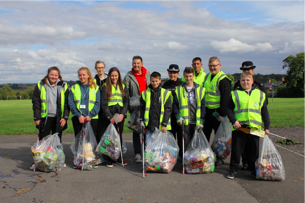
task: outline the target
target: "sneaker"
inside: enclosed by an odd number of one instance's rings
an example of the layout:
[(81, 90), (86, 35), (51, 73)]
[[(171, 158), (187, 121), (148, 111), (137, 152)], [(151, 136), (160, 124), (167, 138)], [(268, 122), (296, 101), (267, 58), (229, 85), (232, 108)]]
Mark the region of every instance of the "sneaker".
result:
[(79, 165), (74, 165), (73, 163), (73, 168), (75, 169), (79, 168)]
[(31, 163), (30, 170), (32, 170), (36, 169), (36, 164), (34, 162), (32, 165)]
[(251, 171), (251, 176), (255, 178), (256, 178), (256, 171)]
[(64, 162), (63, 167), (66, 168), (66, 164)]
[(93, 165), (94, 170), (95, 169), (98, 168), (98, 165)]
[(234, 179), (237, 173), (237, 171), (233, 169), (231, 169), (226, 177), (229, 179)]
[(142, 161), (141, 155), (140, 154), (136, 154), (135, 159), (136, 164), (137, 163), (141, 163)]
[(106, 166), (109, 168), (112, 168), (113, 167), (113, 163), (112, 162), (108, 162)]

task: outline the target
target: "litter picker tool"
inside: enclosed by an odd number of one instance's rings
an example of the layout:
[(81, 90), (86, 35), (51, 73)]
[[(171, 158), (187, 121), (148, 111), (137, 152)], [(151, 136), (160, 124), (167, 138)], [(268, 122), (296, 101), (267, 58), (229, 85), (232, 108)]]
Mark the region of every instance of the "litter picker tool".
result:
[(141, 127), (142, 131), (141, 129), (142, 135), (142, 160), (143, 174), (143, 178), (145, 178), (146, 174), (147, 176), (146, 171), (144, 165), (144, 152), (145, 154), (144, 150), (145, 152), (144, 147), (144, 141), (145, 131), (144, 127)]
[(120, 151), (121, 155), (121, 162), (123, 169), (124, 167), (123, 159), (122, 146), (122, 141), (121, 143), (122, 138), (120, 134), (119, 125), (118, 126), (119, 120), (118, 121), (119, 114), (116, 113), (114, 116), (114, 121), (115, 119), (118, 134), (120, 138), (120, 145), (121, 151), (120, 149), (121, 153)]
[(83, 154), (81, 167), (81, 171), (83, 171), (83, 167), (85, 162), (84, 158), (85, 156), (85, 126), (86, 120), (83, 125), (83, 145), (82, 146)]

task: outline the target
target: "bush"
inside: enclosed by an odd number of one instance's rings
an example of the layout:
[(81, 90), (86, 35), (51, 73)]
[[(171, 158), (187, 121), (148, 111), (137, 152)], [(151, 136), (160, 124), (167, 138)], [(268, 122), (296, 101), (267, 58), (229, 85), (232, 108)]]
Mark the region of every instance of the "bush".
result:
[(292, 98), (299, 97), (304, 97), (304, 90), (300, 90), (299, 88), (289, 88), (284, 85), (280, 85), (277, 89), (276, 97)]

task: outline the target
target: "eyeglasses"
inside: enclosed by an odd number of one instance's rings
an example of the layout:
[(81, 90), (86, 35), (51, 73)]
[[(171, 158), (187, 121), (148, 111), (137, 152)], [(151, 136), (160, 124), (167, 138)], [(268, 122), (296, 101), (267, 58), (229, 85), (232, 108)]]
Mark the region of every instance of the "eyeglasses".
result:
[(221, 64), (217, 64), (215, 65), (208, 65), (209, 69), (210, 68), (216, 67)]
[(104, 69), (106, 67), (96, 67), (96, 69)]

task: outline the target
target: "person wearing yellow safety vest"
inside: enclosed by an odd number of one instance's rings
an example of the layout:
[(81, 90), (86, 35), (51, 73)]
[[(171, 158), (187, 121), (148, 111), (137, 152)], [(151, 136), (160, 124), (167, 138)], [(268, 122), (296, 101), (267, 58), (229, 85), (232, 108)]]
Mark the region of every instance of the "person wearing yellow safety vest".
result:
[(164, 132), (171, 129), (170, 120), (172, 109), (172, 105), (171, 92), (161, 87), (161, 74), (158, 72), (153, 72), (150, 76), (150, 84), (147, 89), (148, 90), (143, 91), (142, 96), (140, 100), (140, 122), (142, 127), (145, 127), (146, 131), (145, 144), (145, 148), (152, 140), (152, 135), (156, 128)]
[(53, 66), (49, 68), (46, 76), (40, 81), (39, 81), (34, 90), (32, 99), (34, 115), (34, 121), (36, 126), (39, 130), (39, 140), (50, 134), (52, 130), (52, 134), (57, 133), (61, 141), (62, 131), (67, 128), (67, 121), (69, 116), (68, 95), (69, 95), (68, 84), (63, 81), (58, 67)]
[[(128, 93), (126, 88), (122, 81), (121, 75), (119, 69), (113, 66), (108, 73), (108, 77), (102, 88), (102, 108), (106, 117), (106, 123), (103, 125), (107, 126), (111, 123), (115, 125), (119, 130), (120, 139), (121, 147), (123, 142), (122, 135), (124, 124), (124, 118), (126, 117), (128, 106)], [(113, 161), (109, 157), (103, 156), (107, 161), (107, 167), (113, 167)], [(115, 120), (114, 115), (119, 114), (117, 120)], [(123, 159), (124, 165), (127, 165), (127, 162)], [(118, 162), (121, 162), (121, 156), (118, 160)]]
[[(67, 121), (69, 116), (68, 95), (69, 95), (68, 84), (63, 81), (59, 68), (55, 66), (49, 68), (46, 76), (40, 81), (39, 81), (34, 90), (32, 98), (34, 117), (34, 121), (36, 126), (39, 130), (38, 136), (40, 140), (47, 136), (51, 134), (58, 133), (61, 143), (62, 131), (67, 128)], [(33, 163), (30, 168), (32, 170), (36, 168), (35, 162)]]
[(78, 75), (79, 81), (76, 82), (76, 84), (72, 85), (71, 90), (69, 96), (69, 106), (73, 115), (72, 120), (74, 131), (75, 137), (82, 130), (83, 124), (89, 120), (96, 138), (97, 137), (98, 119), (98, 115), (100, 108), (100, 94), (99, 87), (95, 83), (90, 71), (88, 67), (83, 67), (78, 70)]
[(195, 82), (193, 82), (194, 73), (191, 67), (186, 67), (183, 74), (186, 82), (176, 88), (175, 94), (173, 96), (174, 99), (173, 104), (173, 110), (176, 116), (177, 122), (181, 127), (184, 122), (184, 149), (186, 150), (190, 142), (193, 137), (195, 130), (202, 130), (204, 126), (205, 106), (205, 89), (199, 85)]
[(230, 165), (230, 170), (227, 176), (228, 179), (234, 179), (239, 169), (240, 159), (246, 143), (249, 143), (248, 146), (250, 149), (249, 158), (248, 162), (250, 171), (252, 176), (255, 176), (255, 162), (259, 156), (259, 136), (250, 134), (252, 130), (262, 130), (263, 125), (264, 123), (264, 129), (267, 135), (269, 134), (269, 130), (270, 122), (269, 113), (267, 108), (266, 99), (265, 93), (253, 86), (253, 77), (251, 73), (244, 72), (246, 73), (242, 73), (240, 82), (243, 89), (241, 90), (236, 90), (232, 91), (226, 108), (227, 108), (228, 117), (233, 126), (232, 139), (232, 147)]
[[(226, 110), (226, 106), (231, 90), (231, 84), (230, 80), (223, 71), (220, 70), (221, 66), (220, 60), (214, 56), (209, 59), (208, 65), (210, 73), (208, 74), (204, 83), (204, 86), (206, 90), (206, 99), (205, 97), (206, 106), (205, 125), (203, 131), (208, 141), (210, 141), (210, 137), (213, 129), (215, 134), (219, 126), (225, 116), (227, 115)], [(217, 157), (215, 164), (215, 166), (220, 166), (225, 162)]]
[[(195, 57), (192, 61), (192, 65), (194, 72), (194, 76), (193, 81), (197, 83), (198, 84), (203, 87), (204, 82), (206, 77), (206, 73), (205, 73), (203, 68), (202, 67), (202, 61), (200, 57)], [(182, 77), (181, 81), (185, 82), (185, 78), (183, 77)]]

